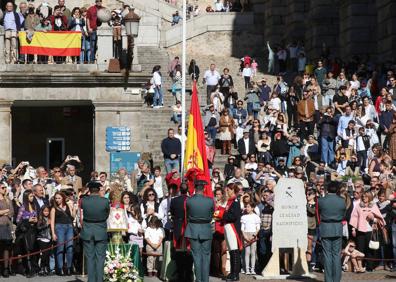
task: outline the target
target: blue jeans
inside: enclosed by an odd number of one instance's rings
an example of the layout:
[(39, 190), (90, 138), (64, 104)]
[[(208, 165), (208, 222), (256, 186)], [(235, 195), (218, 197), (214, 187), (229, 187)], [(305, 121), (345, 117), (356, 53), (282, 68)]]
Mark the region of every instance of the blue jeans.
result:
[(96, 49), (97, 35), (97, 31), (93, 31), (89, 36), (89, 45), (90, 45), (89, 49), (87, 53), (89, 63), (94, 63), (95, 61)]
[(215, 141), (216, 140), (217, 128), (215, 127), (208, 126), (206, 129), (213, 141)]
[(154, 90), (154, 97), (153, 106), (158, 106), (163, 105), (163, 96), (162, 89), (159, 85), (159, 87), (155, 87)]
[(166, 173), (170, 173), (173, 169), (177, 169), (175, 170), (179, 171), (179, 159), (175, 159), (173, 160), (169, 159), (165, 159), (165, 165)]
[(89, 61), (90, 51), (90, 44), (89, 37), (84, 37), (86, 36), (82, 35), (82, 42), (80, 56), (80, 64), (82, 64), (86, 61)]
[(331, 164), (334, 160), (335, 156), (334, 149), (334, 139), (333, 139), (329, 137), (321, 137), (321, 145), (322, 149), (321, 156), (322, 161), (323, 161), (327, 164)]
[(67, 267), (69, 270), (72, 266), (73, 256), (73, 241), (71, 240), (73, 237), (73, 228), (72, 224), (55, 224), (55, 231), (57, 238), (57, 244), (60, 244), (66, 241), (68, 242), (64, 245), (58, 246), (56, 252), (57, 265), (58, 269), (62, 269), (63, 268), (64, 256), (64, 250), (66, 247), (66, 253)]

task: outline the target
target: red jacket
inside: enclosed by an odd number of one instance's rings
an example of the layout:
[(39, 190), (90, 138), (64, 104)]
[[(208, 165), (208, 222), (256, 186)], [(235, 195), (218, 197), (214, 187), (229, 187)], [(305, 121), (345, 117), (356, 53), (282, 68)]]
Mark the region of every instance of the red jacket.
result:
[[(60, 30), (64, 31), (68, 30), (68, 21), (67, 17), (63, 15), (62, 17), (61, 15), (62, 25)], [(52, 28), (53, 31), (55, 31), (55, 16), (53, 15), (50, 16), (50, 21)]]
[(181, 184), (181, 179), (180, 177), (176, 178), (173, 178), (173, 175), (177, 172), (171, 172), (167, 174), (165, 178), (168, 188), (171, 184), (175, 184), (177, 185), (177, 189), (179, 189)]

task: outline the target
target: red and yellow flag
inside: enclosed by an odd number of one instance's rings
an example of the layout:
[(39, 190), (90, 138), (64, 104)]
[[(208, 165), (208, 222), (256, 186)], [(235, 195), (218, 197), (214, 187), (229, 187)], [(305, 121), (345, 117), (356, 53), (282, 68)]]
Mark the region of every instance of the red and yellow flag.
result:
[(210, 183), (211, 183), (206, 151), (206, 146), (203, 126), (197, 91), (196, 81), (194, 80), (188, 125), (188, 131), (186, 143), (186, 147), (184, 163), (184, 167), (186, 172), (186, 176), (191, 184), (194, 180), (203, 180), (208, 183), (205, 187), (205, 195), (213, 198), (213, 194)]
[(34, 34), (30, 41), (27, 37), (27, 33), (22, 30), (19, 34), (20, 50), (19, 48), (21, 54), (30, 54), (50, 56), (80, 56), (81, 48), (81, 32), (69, 31), (36, 32)]

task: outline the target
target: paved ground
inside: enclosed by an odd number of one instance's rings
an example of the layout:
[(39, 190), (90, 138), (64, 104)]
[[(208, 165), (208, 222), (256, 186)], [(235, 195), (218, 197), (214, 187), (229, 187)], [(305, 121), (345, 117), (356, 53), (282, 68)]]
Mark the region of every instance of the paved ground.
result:
[[(394, 281), (396, 282), (396, 273), (393, 273), (385, 271), (379, 271), (372, 273), (359, 274), (349, 273), (343, 273), (342, 281), (364, 281), (375, 282), (384, 281), (389, 282)], [(86, 282), (88, 278), (79, 276), (61, 277), (56, 276), (46, 277), (37, 277), (29, 279), (19, 275), (15, 277), (11, 277), (7, 279), (3, 278), (0, 278), (0, 282), (59, 282)], [(324, 280), (322, 274), (318, 274), (316, 279), (290, 280), (286, 281), (297, 281), (316, 282), (320, 282)], [(241, 282), (255, 281), (252, 276), (241, 275)], [(146, 277), (143, 282), (159, 282), (160, 280), (156, 278), (150, 278)], [(211, 278), (209, 282), (218, 282), (223, 280), (215, 278)], [(286, 280), (266, 280), (268, 281), (277, 282), (284, 281)]]

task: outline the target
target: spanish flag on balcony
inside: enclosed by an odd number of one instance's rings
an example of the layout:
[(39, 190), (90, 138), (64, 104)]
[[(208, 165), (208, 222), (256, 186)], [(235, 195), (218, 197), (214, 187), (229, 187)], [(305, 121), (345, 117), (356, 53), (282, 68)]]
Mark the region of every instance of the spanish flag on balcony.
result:
[(19, 48), (21, 54), (30, 54), (52, 56), (79, 56), (81, 49), (81, 32), (67, 31), (41, 32), (34, 32), (33, 36), (27, 32), (21, 31), (19, 34), (20, 50)]
[(194, 182), (197, 180), (203, 180), (207, 182), (205, 189), (205, 195), (213, 198), (213, 193), (211, 187), (210, 175), (209, 170), (206, 153), (206, 146), (203, 127), (202, 120), (198, 98), (196, 83), (194, 80), (192, 94), (190, 111), (188, 125), (188, 131), (186, 143), (186, 149), (184, 163), (187, 178), (189, 182), (190, 192), (193, 192)]

